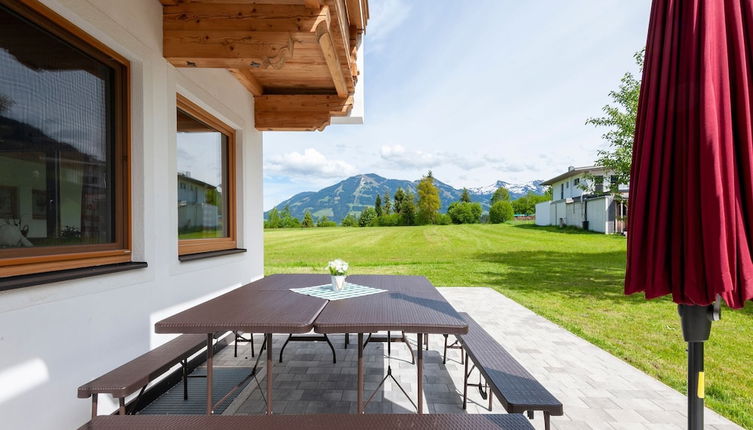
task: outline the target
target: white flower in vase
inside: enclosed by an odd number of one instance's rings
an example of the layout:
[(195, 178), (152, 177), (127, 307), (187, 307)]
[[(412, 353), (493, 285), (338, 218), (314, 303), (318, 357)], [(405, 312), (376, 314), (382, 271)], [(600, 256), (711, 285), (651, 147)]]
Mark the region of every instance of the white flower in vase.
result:
[(340, 259), (336, 259), (329, 262), (327, 267), (332, 277), (332, 288), (337, 291), (342, 291), (345, 287), (345, 281), (347, 273), (349, 267), (348, 263)]

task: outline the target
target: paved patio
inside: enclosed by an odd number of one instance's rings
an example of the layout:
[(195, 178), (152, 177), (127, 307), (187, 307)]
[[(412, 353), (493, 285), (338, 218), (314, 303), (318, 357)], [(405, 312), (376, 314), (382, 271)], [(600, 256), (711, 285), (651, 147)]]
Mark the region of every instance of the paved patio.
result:
[[(615, 357), (535, 314), (495, 291), (487, 288), (440, 288), (441, 293), (459, 310), (468, 312), (503, 345), (563, 403), (566, 416), (552, 418), (553, 429), (684, 429), (686, 401), (683, 395)], [(351, 335), (351, 346), (345, 351), (341, 335), (332, 337), (337, 353), (338, 364), (332, 364), (330, 350), (326, 344), (319, 342), (291, 343), (285, 351), (284, 364), (275, 363), (274, 397), (273, 406), (276, 413), (354, 413), (356, 406), (356, 364), (355, 335)], [(462, 413), (462, 366), (459, 361), (459, 350), (450, 350), (446, 366), (441, 363), (443, 336), (433, 334), (430, 338), (430, 350), (425, 353), (425, 375), (424, 394), (428, 413)], [(404, 344), (392, 343), (392, 359), (386, 358), (386, 344), (371, 344), (365, 349), (366, 369), (366, 396), (376, 388), (390, 362), (397, 379), (411, 395), (415, 397), (416, 377), (415, 366), (410, 365), (410, 354)], [(413, 413), (415, 409), (394, 384), (387, 382), (367, 407), (367, 412), (400, 413)], [(225, 412), (229, 414), (260, 414), (264, 408), (259, 391), (253, 383), (246, 387)], [(234, 359), (232, 348), (226, 348), (216, 358), (215, 365), (231, 367), (251, 365), (250, 346), (243, 343), (239, 348), (239, 357)], [(740, 429), (737, 425), (707, 409), (706, 420), (708, 429)], [(485, 400), (471, 386), (467, 413), (487, 413)], [(276, 359), (285, 336), (275, 336), (274, 342)], [(534, 422), (537, 428), (543, 429), (542, 416), (538, 413)], [(495, 400), (494, 412), (505, 412), (500, 404)], [(262, 335), (256, 335), (257, 352), (261, 344)], [(264, 371), (259, 375), (263, 385)]]

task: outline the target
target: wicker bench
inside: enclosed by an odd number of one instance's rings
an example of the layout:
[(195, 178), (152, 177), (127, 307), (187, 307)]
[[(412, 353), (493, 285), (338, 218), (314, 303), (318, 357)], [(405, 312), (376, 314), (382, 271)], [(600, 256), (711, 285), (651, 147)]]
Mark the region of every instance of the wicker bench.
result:
[(141, 389), (133, 409), (138, 406), (138, 401), (149, 383), (159, 376), (163, 374), (176, 364), (181, 364), (183, 373), (184, 398), (187, 398), (187, 387), (186, 383), (188, 358), (207, 345), (207, 335), (191, 334), (180, 336), (85, 384), (78, 388), (78, 398), (87, 398), (92, 397), (92, 417), (96, 417), (98, 393), (110, 394), (114, 398), (119, 399), (119, 415), (126, 415), (125, 397)]
[[(563, 415), (563, 405), (489, 334), (474, 320), (466, 313), (460, 313), (469, 326), (468, 334), (456, 336), (462, 347), (465, 357), (463, 408), (465, 409), (467, 402), (467, 392), (468, 386), (477, 386), (484, 397), (489, 396), (489, 410), (492, 410), (492, 392), (498, 399), (508, 413), (527, 413), (529, 418), (533, 418), (533, 411), (542, 411), (544, 415), (545, 429), (550, 430), (550, 415), (558, 416)], [(485, 380), (485, 384), (469, 384), (468, 380), (474, 368), (478, 369)], [(484, 387), (491, 387), (491, 392), (485, 392)], [(473, 365), (469, 372), (469, 357)]]
[(446, 430), (533, 430), (533, 427), (524, 416), (516, 414), (508, 415), (476, 414), (427, 415), (397, 414), (386, 415), (378, 414), (354, 414), (350, 415), (252, 415), (248, 416), (162, 415), (97, 416), (79, 430), (204, 430), (249, 430), (253, 429), (276, 430), (302, 429), (311, 430), (356, 429), (375, 430), (379, 429)]

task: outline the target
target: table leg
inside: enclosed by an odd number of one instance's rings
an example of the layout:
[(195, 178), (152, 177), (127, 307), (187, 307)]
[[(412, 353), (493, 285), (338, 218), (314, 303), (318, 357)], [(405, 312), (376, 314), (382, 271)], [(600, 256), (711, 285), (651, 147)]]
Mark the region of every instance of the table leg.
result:
[(358, 414), (364, 414), (363, 402), (364, 380), (364, 372), (363, 349), (364, 348), (363, 341), (363, 333), (358, 333), (358, 360), (357, 367), (358, 365), (357, 374), (357, 410)]
[(417, 353), (417, 388), (418, 399), (417, 406), (417, 410), (418, 414), (423, 414), (423, 352), (424, 348), (422, 347), (423, 337), (423, 333), (417, 333), (417, 346), (418, 344)]
[(273, 374), (272, 370), (273, 364), (272, 341), (272, 336), (271, 332), (266, 334), (267, 350), (267, 373), (266, 377), (267, 379), (266, 383), (267, 399), (267, 409), (266, 413), (271, 416), (272, 412), (272, 390)]

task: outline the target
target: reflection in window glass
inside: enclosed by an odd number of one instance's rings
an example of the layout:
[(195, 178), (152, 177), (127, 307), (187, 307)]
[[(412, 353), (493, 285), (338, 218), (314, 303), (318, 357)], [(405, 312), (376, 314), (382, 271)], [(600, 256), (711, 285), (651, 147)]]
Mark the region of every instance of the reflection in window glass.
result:
[(67, 245), (114, 243), (114, 174), (113, 93), (115, 73), (111, 67), (0, 6), (0, 127), (0, 248), (24, 248)]
[(228, 236), (226, 220), (227, 206), (226, 198), (227, 182), (227, 155), (228, 137), (220, 132), (178, 109), (177, 118), (178, 127), (177, 140), (178, 202), (178, 227), (179, 239), (219, 238)]

